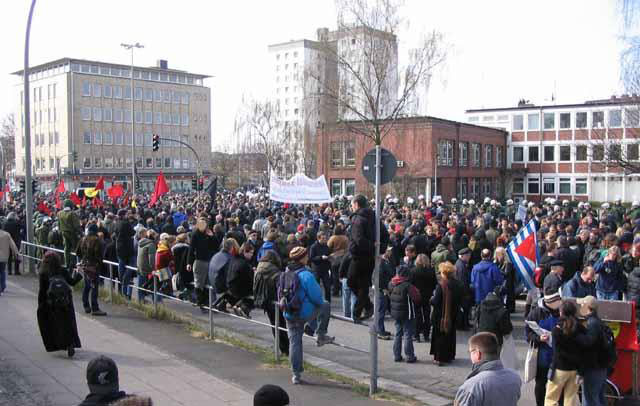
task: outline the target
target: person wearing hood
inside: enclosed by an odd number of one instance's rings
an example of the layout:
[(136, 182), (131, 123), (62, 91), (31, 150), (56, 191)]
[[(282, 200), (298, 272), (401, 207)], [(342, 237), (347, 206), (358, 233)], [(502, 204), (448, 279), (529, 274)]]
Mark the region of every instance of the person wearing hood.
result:
[(475, 301), (476, 305), (480, 304), (490, 292), (494, 291), (496, 288), (501, 287), (504, 281), (504, 276), (495, 263), (491, 261), (491, 253), (488, 249), (484, 249), (481, 254), (482, 260), (472, 268), (471, 277), (471, 284), (474, 290)]
[[(83, 270), (84, 286), (82, 295), (82, 299), (85, 313), (90, 313), (95, 316), (106, 316), (105, 312), (100, 310), (98, 302), (99, 284), (99, 276), (102, 272), (104, 247), (97, 234), (98, 230), (97, 224), (91, 224), (87, 230), (87, 235), (81, 239), (76, 250), (76, 254), (80, 261), (82, 266), (78, 265)], [(89, 294), (91, 299), (89, 302)]]
[(277, 248), (275, 242), (278, 236), (277, 231), (271, 230), (267, 232), (264, 243), (262, 245), (259, 249), (257, 255), (257, 260), (260, 261), (267, 251), (271, 250), (277, 253)]
[(454, 406), (491, 406), (495, 405), (508, 406), (517, 406), (521, 393), (522, 382), (518, 373), (510, 369), (504, 367), (499, 358), (500, 348), (496, 336), (488, 332), (480, 332), (471, 337), (468, 342), (470, 357), (473, 365), (472, 371), (457, 391), (454, 400)]
[(253, 284), (254, 272), (250, 262), (254, 254), (254, 248), (251, 243), (245, 242), (240, 248), (239, 252), (231, 260), (227, 274), (227, 289), (226, 296), (227, 300), (233, 307), (233, 309), (236, 314), (250, 319), (250, 312), (253, 306)]
[[(155, 240), (157, 235), (154, 230), (147, 230), (141, 227), (138, 232), (138, 251), (137, 258), (138, 286), (147, 288), (149, 285), (150, 276), (155, 269), (156, 251), (156, 242)], [(143, 290), (138, 289), (138, 300), (142, 302), (146, 294)]]
[(587, 266), (580, 272), (575, 274), (572, 279), (563, 285), (561, 291), (563, 298), (582, 298), (588, 296), (595, 296), (596, 294), (595, 286), (594, 282), (595, 278), (595, 272), (592, 266)]
[[(277, 300), (278, 281), (282, 272), (281, 261), (278, 255), (275, 251), (271, 250), (266, 252), (259, 262), (253, 280), (253, 285), (254, 307), (264, 310), (268, 317), (271, 325), (275, 327), (276, 319), (276, 311), (279, 311), (279, 327), (286, 329), (286, 324), (284, 316), (279, 308), (276, 310), (274, 304)], [(286, 331), (279, 330), (279, 348), (282, 354), (289, 355), (289, 339)], [(272, 327), (272, 333), (275, 338), (276, 329)]]
[(443, 237), (440, 241), (436, 248), (431, 255), (431, 263), (434, 269), (439, 269), (439, 265), (447, 261), (455, 264), (457, 260), (457, 257), (455, 253), (451, 252), (450, 247), (450, 241), (448, 237)]
[[(207, 276), (209, 272), (211, 259), (218, 250), (221, 242), (209, 227), (206, 218), (199, 218), (196, 224), (196, 229), (192, 232), (187, 267), (187, 271), (193, 272), (193, 277), (196, 296), (196, 304), (201, 307), (205, 306), (207, 299), (206, 288), (207, 280)], [(213, 286), (213, 280), (209, 278), (209, 283)]]
[(396, 276), (392, 278), (388, 285), (391, 315), (395, 322), (396, 331), (393, 346), (394, 362), (401, 362), (405, 360), (402, 357), (402, 349), (404, 341), (404, 350), (407, 363), (415, 363), (417, 359), (414, 352), (413, 341), (414, 332), (416, 324), (416, 306), (420, 305), (421, 301), (421, 296), (419, 290), (411, 281), (411, 271), (409, 267), (405, 265), (400, 265), (397, 270)]
[(64, 245), (64, 257), (65, 265), (69, 271), (73, 268), (73, 259), (71, 253), (77, 246), (83, 230), (77, 214), (73, 210), (73, 203), (69, 200), (65, 200), (64, 205), (64, 209), (57, 214), (60, 232), (62, 233)]

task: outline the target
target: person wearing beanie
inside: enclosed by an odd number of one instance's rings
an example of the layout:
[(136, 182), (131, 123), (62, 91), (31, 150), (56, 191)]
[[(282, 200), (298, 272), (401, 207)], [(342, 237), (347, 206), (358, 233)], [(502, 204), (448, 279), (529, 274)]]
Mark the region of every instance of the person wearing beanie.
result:
[(113, 404), (115, 402), (128, 397), (124, 391), (120, 391), (119, 384), (119, 377), (117, 365), (111, 358), (102, 355), (93, 359), (88, 363), (86, 376), (90, 394), (78, 406), (105, 406)]
[(306, 247), (295, 247), (289, 254), (290, 263), (280, 278), (279, 285), (278, 300), (283, 311), (287, 324), (290, 345), (289, 354), (293, 375), (292, 384), (300, 384), (303, 370), (303, 345), (302, 340), (306, 325), (315, 334), (318, 347), (334, 342), (334, 337), (327, 335), (331, 308), (330, 303), (324, 300), (322, 289), (313, 274), (307, 266), (309, 260)]
[(279, 386), (275, 385), (267, 384), (258, 389), (254, 395), (253, 406), (288, 406), (290, 402), (289, 396), (285, 390)]
[[(83, 274), (84, 284), (82, 297), (85, 313), (90, 313), (95, 316), (104, 316), (107, 314), (100, 309), (98, 304), (99, 282), (99, 276), (102, 270), (104, 246), (98, 235), (98, 226), (92, 223), (87, 229), (87, 235), (82, 238), (76, 249), (76, 254), (80, 261), (78, 265), (78, 270)], [(91, 301), (89, 303), (89, 294)]]

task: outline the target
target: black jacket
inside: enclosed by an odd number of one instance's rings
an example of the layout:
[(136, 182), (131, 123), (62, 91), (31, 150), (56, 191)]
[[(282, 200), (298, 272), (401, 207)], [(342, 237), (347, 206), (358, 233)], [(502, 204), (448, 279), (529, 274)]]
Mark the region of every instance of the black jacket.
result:
[(91, 394), (88, 395), (83, 402), (80, 403), (79, 406), (107, 406), (121, 399), (128, 397), (125, 392), (121, 391), (120, 392), (112, 393), (107, 395)]
[(135, 231), (130, 222), (126, 219), (119, 219), (116, 224), (114, 231), (116, 235), (116, 252), (119, 257), (128, 257), (133, 255), (133, 238), (135, 234)]
[(478, 332), (490, 332), (496, 335), (497, 338), (500, 345), (502, 345), (504, 336), (509, 334), (512, 332), (513, 328), (508, 311), (502, 303), (500, 298), (491, 291), (481, 303), (479, 308), (477, 325)]
[(188, 262), (190, 264), (197, 260), (209, 262), (212, 257), (219, 250), (220, 243), (215, 234), (210, 236), (196, 229), (192, 234), (190, 244)]
[(324, 273), (329, 272), (331, 265), (330, 259), (323, 259), (322, 256), (329, 256), (330, 252), (329, 247), (325, 244), (320, 244), (319, 242), (315, 242), (309, 249), (309, 257), (311, 264), (311, 270), (317, 275)]
[(437, 284), (437, 281), (435, 272), (432, 267), (425, 268), (421, 268), (415, 267), (411, 273), (410, 282), (419, 290), (422, 301), (425, 305), (429, 305), (432, 296)]
[(636, 307), (640, 306), (640, 266), (636, 266), (628, 275), (627, 280), (627, 293), (629, 301), (635, 301)]
[(578, 254), (570, 248), (566, 247), (557, 249), (556, 254), (556, 259), (562, 260), (564, 264), (564, 271), (562, 277), (562, 282), (565, 283), (572, 279), (574, 274), (578, 271), (579, 262), (578, 258)]
[(582, 372), (582, 364), (583, 354), (585, 350), (580, 346), (579, 335), (584, 335), (586, 331), (585, 327), (584, 327), (578, 323), (575, 332), (566, 337), (558, 324), (552, 331), (553, 343), (553, 364), (556, 369), (566, 371), (570, 371), (577, 370)]
[(597, 315), (592, 314), (587, 317), (586, 334), (578, 335), (576, 338), (583, 351), (582, 352), (582, 367), (585, 369), (602, 369), (607, 367), (606, 356), (603, 350), (604, 340), (604, 336), (602, 330), (603, 323)]
[(415, 286), (412, 285), (409, 279), (410, 278), (395, 276), (389, 284), (390, 314), (394, 320), (411, 320), (415, 318), (415, 306), (416, 302), (420, 302), (421, 299)]
[(254, 273), (250, 263), (243, 256), (236, 256), (231, 259), (227, 274), (227, 286), (230, 293), (235, 297), (239, 299), (253, 295), (253, 281)]
[[(358, 259), (364, 257), (370, 257), (374, 256), (375, 244), (375, 214), (373, 210), (369, 208), (360, 208), (353, 217), (351, 228), (351, 237), (349, 243), (349, 251), (354, 259)], [(381, 224), (381, 243), (380, 250), (382, 254), (385, 250), (389, 240), (388, 233), (385, 227)]]

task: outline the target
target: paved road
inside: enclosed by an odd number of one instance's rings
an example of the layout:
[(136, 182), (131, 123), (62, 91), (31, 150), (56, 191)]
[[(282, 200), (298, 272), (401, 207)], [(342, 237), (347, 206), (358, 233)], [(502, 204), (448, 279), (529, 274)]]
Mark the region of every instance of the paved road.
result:
[[(110, 315), (105, 318), (93, 318), (77, 312), (79, 331), (83, 346), (73, 359), (68, 359), (65, 353), (45, 353), (36, 322), (36, 279), (31, 277), (11, 277), (7, 291), (0, 298), (0, 390), (0, 405), (68, 406), (77, 404), (87, 393), (85, 370), (87, 362), (98, 354), (105, 354), (113, 358), (119, 366), (122, 390), (153, 397), (155, 405), (197, 405), (230, 406), (251, 404), (252, 393), (264, 383), (280, 384), (289, 392), (294, 404), (325, 406), (329, 403), (351, 406), (380, 405), (384, 404), (360, 396), (346, 386), (315, 377), (307, 377), (308, 384), (294, 387), (289, 383), (290, 375), (288, 370), (266, 368), (257, 355), (237, 348), (192, 337), (180, 325), (147, 319), (138, 313), (120, 306), (102, 306)], [(76, 309), (82, 308), (76, 296)]]

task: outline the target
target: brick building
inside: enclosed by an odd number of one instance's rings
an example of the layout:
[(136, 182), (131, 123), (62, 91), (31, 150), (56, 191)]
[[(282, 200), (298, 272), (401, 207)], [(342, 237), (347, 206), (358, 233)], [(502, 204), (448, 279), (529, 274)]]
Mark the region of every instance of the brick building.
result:
[[(384, 140), (382, 146), (392, 152), (398, 161), (398, 167), (394, 181), (383, 187), (383, 194), (390, 193), (402, 198), (424, 195), (428, 199), (437, 194), (448, 200), (454, 197), (479, 199), (486, 197), (500, 197), (504, 195), (503, 180), (505, 168), (507, 133), (502, 130), (431, 117), (400, 118)], [(322, 125), (318, 130), (317, 173), (325, 175), (332, 195), (351, 195), (362, 192), (372, 197), (373, 189), (362, 175), (362, 161), (367, 152), (375, 146), (371, 140), (350, 131), (344, 123)], [(438, 156), (438, 166), (434, 165)]]

